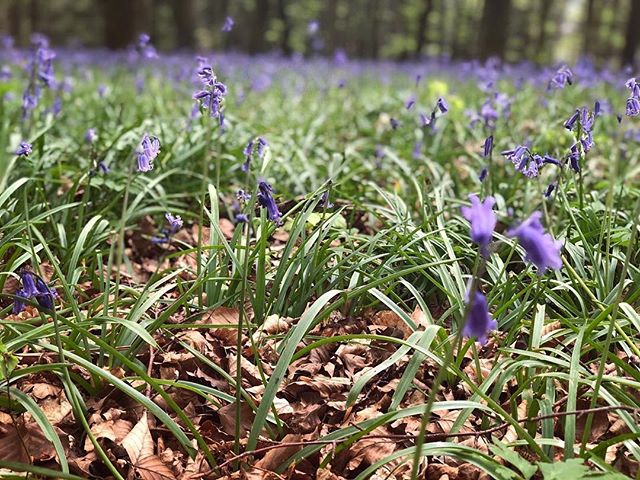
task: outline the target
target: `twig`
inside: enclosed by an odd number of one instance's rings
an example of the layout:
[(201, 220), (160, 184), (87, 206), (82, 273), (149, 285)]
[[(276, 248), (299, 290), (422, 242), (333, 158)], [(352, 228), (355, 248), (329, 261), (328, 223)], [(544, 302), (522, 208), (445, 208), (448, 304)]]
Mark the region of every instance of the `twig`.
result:
[[(560, 412), (528, 418), (518, 419), (517, 423), (536, 422), (551, 418), (560, 418), (572, 415), (581, 415), (616, 410), (640, 413), (640, 408), (630, 406), (615, 405), (611, 406), (604, 406), (567, 412)], [(311, 440), (304, 441), (281, 443), (271, 445), (250, 451), (239, 453), (223, 463), (218, 468), (222, 468), (245, 457), (262, 453), (269, 451), (273, 449), (313, 445), (337, 444), (340, 440)], [(508, 428), (511, 424), (506, 422), (499, 425), (483, 430), (471, 432), (426, 433), (426, 438), (430, 441), (438, 441), (445, 440), (449, 438), (476, 437), (487, 435)], [(367, 435), (363, 438), (370, 439), (377, 439), (393, 441), (404, 440), (415, 440), (415, 435), (387, 434), (378, 434), (374, 435)]]

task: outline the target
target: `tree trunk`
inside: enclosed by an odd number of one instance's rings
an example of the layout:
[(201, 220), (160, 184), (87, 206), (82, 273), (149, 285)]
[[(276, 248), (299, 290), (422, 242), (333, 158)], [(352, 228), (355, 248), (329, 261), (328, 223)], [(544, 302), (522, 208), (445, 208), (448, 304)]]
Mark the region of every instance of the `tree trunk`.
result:
[(189, 49), (194, 49), (195, 45), (195, 38), (194, 31), (195, 25), (194, 4), (193, 0), (175, 0), (171, 3), (174, 15), (176, 31), (176, 45), (178, 48)]
[(269, 0), (255, 0), (255, 3), (252, 18), (248, 49), (250, 53), (258, 53), (266, 50), (266, 43), (265, 34), (267, 29), (269, 9)]
[(22, 17), (21, 0), (13, 0), (10, 4), (8, 11), (8, 15), (9, 29), (11, 35), (15, 41), (19, 46), (22, 42)]
[(547, 38), (546, 31), (546, 24), (548, 20), (552, 5), (552, 0), (542, 0), (541, 3), (539, 20), (538, 25), (538, 29), (537, 36), (535, 44), (535, 50), (534, 55), (538, 57), (536, 60), (541, 61), (540, 55), (544, 50)]
[(597, 19), (595, 13), (595, 0), (587, 0), (587, 10), (584, 28), (583, 47), (583, 53), (586, 54), (596, 52), (594, 39), (597, 38)]
[(418, 21), (416, 35), (416, 39), (414, 55), (416, 57), (420, 57), (421, 54), (426, 42), (426, 33), (428, 21), (431, 12), (433, 7), (433, 0), (423, 0), (423, 7), (418, 17)]
[(290, 21), (286, 9), (286, 0), (277, 0), (277, 13), (280, 20), (282, 24), (282, 31), (280, 41), (280, 48), (282, 52), (285, 56), (289, 56), (291, 53), (290, 39), (291, 27)]
[(623, 65), (633, 65), (636, 51), (640, 42), (640, 0), (631, 0), (631, 10), (628, 18), (626, 31), (624, 48), (623, 48), (621, 60)]
[(139, 0), (102, 0), (102, 4), (104, 9), (105, 41), (106, 47), (110, 49), (122, 49), (134, 42), (136, 35), (136, 16), (140, 11)]
[(511, 6), (511, 0), (485, 0), (480, 28), (480, 57), (484, 59), (494, 56), (503, 58), (505, 53), (508, 36), (508, 30)]
[(369, 13), (371, 16), (371, 24), (369, 40), (369, 56), (372, 58), (377, 59), (379, 54), (379, 42), (380, 20), (380, 0), (370, 0), (371, 4), (370, 5), (371, 7)]

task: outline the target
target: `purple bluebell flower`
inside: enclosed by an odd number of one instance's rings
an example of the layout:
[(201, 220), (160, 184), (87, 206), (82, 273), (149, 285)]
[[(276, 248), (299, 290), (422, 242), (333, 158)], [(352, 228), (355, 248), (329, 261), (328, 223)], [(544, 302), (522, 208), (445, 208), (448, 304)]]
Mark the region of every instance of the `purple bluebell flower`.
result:
[(580, 149), (579, 148), (578, 143), (574, 143), (570, 149), (570, 152), (568, 156), (570, 163), (571, 168), (577, 173), (579, 173), (581, 169), (579, 161), (581, 157)]
[(546, 198), (550, 197), (553, 191), (554, 191), (556, 187), (555, 183), (550, 183), (544, 193), (544, 197)]
[(107, 174), (110, 172), (110, 168), (108, 167), (104, 161), (99, 161), (97, 165), (98, 169), (101, 173), (106, 174)]
[(218, 80), (211, 67), (207, 64), (201, 64), (197, 72), (205, 88), (194, 93), (193, 98), (197, 100), (203, 108), (209, 110), (210, 117), (219, 118), (221, 114), (223, 99), (227, 94), (227, 86)]
[(236, 196), (236, 197), (238, 201), (243, 203), (246, 202), (251, 199), (251, 195), (244, 191), (244, 190), (241, 189), (237, 191)]
[(146, 59), (153, 59), (158, 58), (157, 52), (154, 46), (151, 44), (149, 34), (143, 33), (139, 35), (138, 41), (135, 46), (135, 51), (141, 58)]
[(153, 170), (153, 163), (160, 151), (160, 143), (157, 137), (153, 136), (144, 135), (137, 152), (138, 162), (138, 171), (143, 172), (147, 172)]
[(545, 164), (552, 164), (557, 166), (561, 166), (560, 162), (555, 158), (547, 154), (545, 154), (542, 158), (542, 163)]
[(482, 182), (487, 178), (489, 172), (487, 167), (483, 167), (478, 176), (479, 181)]
[(245, 156), (245, 160), (241, 168), (243, 172), (248, 172), (253, 152), (253, 147), (254, 143), (251, 139), (247, 144), (243, 150), (243, 155)]
[(486, 298), (481, 292), (477, 291), (471, 295), (467, 295), (468, 312), (462, 332), (463, 336), (469, 338), (476, 337), (478, 342), (484, 345), (487, 341), (487, 337), (490, 332), (497, 329), (497, 322), (492, 317), (488, 310), (488, 306)]
[(16, 155), (21, 156), (29, 156), (32, 152), (32, 146), (30, 143), (26, 142), (21, 142), (15, 152)]
[(398, 120), (392, 117), (391, 119), (390, 117), (390, 124), (392, 128), (392, 129), (396, 130), (399, 127), (400, 123)]
[(412, 158), (417, 159), (421, 158), (422, 151), (422, 147), (423, 145), (421, 141), (416, 141), (413, 148), (412, 153)]
[(232, 17), (228, 16), (225, 19), (222, 29), (223, 32), (229, 32), (233, 29), (234, 23), (234, 21)]
[(0, 80), (3, 81), (11, 80), (12, 74), (10, 67), (6, 65), (4, 65), (0, 70)]
[(279, 225), (282, 223), (281, 219), (282, 215), (278, 208), (272, 193), (273, 193), (273, 189), (271, 185), (265, 181), (261, 180), (258, 184), (259, 191), (257, 195), (258, 202), (262, 207), (267, 209), (268, 217), (269, 219)]
[(493, 149), (493, 142), (494, 138), (492, 134), (486, 138), (484, 143), (483, 146), (483, 156), (486, 157), (490, 157), (492, 153)]
[(637, 98), (633, 97), (629, 97), (627, 100), (626, 105), (626, 110), (625, 112), (627, 116), (631, 117), (635, 117), (639, 115), (640, 115), (640, 100)]
[(571, 131), (575, 128), (574, 127), (580, 116), (580, 111), (581, 110), (577, 109), (576, 110), (569, 119), (565, 121), (564, 126), (566, 129)]
[(235, 215), (235, 222), (238, 223), (248, 223), (249, 219), (247, 215), (243, 213), (239, 213)]
[(257, 140), (257, 150), (256, 152), (259, 158), (263, 158), (265, 151), (265, 149), (268, 145), (267, 141), (262, 137), (258, 137)]
[(175, 216), (168, 212), (164, 214), (169, 226), (169, 234), (174, 234), (178, 232), (183, 226), (183, 222), (180, 216), (176, 215)]
[(539, 273), (542, 274), (549, 268), (556, 270), (562, 268), (562, 260), (560, 256), (560, 251), (562, 246), (561, 242), (554, 240), (551, 235), (545, 232), (540, 220), (542, 215), (541, 212), (534, 212), (530, 217), (514, 228), (507, 231), (507, 236), (513, 237), (517, 237), (519, 242), (524, 248), (526, 253), (525, 260), (534, 264), (537, 268)]
[(405, 107), (408, 111), (409, 110), (415, 105), (415, 99), (413, 98), (409, 98), (405, 103)]
[(548, 88), (549, 90), (554, 89), (563, 89), (567, 85), (572, 85), (574, 77), (573, 78), (573, 73), (566, 65), (562, 65), (549, 81)]
[(97, 140), (97, 134), (95, 129), (94, 128), (90, 128), (86, 131), (85, 135), (85, 139), (87, 143), (92, 144)]
[(594, 105), (594, 109), (593, 114), (594, 112), (594, 117), (596, 117), (600, 116), (601, 112), (601, 103), (599, 100), (595, 100)]
[(325, 190), (321, 195), (319, 203), (321, 207), (326, 208), (331, 208), (335, 205), (329, 200), (329, 191)]
[(447, 113), (449, 109), (448, 105), (445, 100), (441, 97), (437, 100), (436, 104), (436, 108), (443, 114)]
[(22, 268), (18, 273), (22, 283), (22, 288), (16, 292), (16, 299), (13, 306), (13, 313), (16, 314), (24, 310), (26, 302), (34, 297), (40, 307), (47, 309), (53, 309), (54, 303), (54, 299), (57, 295), (55, 291), (49, 288), (47, 284), (39, 277), (33, 273)]
[(421, 112), (419, 115), (420, 121), (421, 126), (424, 127), (429, 126), (435, 118), (435, 116), (432, 112), (431, 116)]
[(377, 144), (375, 148), (375, 152), (374, 153), (375, 157), (379, 159), (384, 157), (385, 156), (385, 152), (383, 146), (379, 144)]
[(313, 20), (308, 23), (307, 28), (308, 33), (310, 36), (314, 36), (319, 30), (319, 23), (317, 20)]
[(160, 232), (160, 236), (156, 236), (152, 237), (151, 241), (156, 244), (161, 244), (170, 242), (172, 236), (176, 234), (183, 226), (183, 222), (180, 216), (177, 215), (175, 216), (168, 212), (165, 214), (165, 218), (169, 227), (163, 227)]
[(465, 206), (461, 208), (462, 215), (470, 222), (470, 235), (473, 242), (479, 245), (482, 255), (487, 257), (488, 251), (488, 246), (491, 241), (495, 227), (497, 222), (497, 218), (493, 209), (496, 200), (490, 196), (486, 198), (482, 203), (477, 195), (473, 194), (469, 196), (471, 203), (471, 207)]

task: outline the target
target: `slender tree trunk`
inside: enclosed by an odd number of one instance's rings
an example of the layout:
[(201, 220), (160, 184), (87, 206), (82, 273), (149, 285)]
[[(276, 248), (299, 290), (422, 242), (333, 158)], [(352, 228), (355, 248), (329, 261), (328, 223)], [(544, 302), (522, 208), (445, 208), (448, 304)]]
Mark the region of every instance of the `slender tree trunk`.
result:
[(248, 49), (250, 53), (258, 53), (266, 50), (266, 43), (265, 34), (267, 29), (269, 9), (269, 0), (255, 0), (254, 10), (253, 11), (251, 29), (249, 37), (249, 42)]
[(503, 58), (505, 53), (508, 36), (508, 28), (510, 16), (511, 4), (511, 0), (485, 0), (480, 28), (480, 40), (479, 42), (481, 58), (485, 59), (492, 56)]
[(623, 48), (621, 60), (623, 65), (633, 65), (637, 48), (640, 43), (640, 0), (631, 0), (631, 8), (627, 23), (624, 48)]
[(540, 55), (543, 53), (547, 38), (546, 29), (546, 24), (548, 20), (552, 5), (553, 0), (541, 0), (540, 11), (537, 34), (535, 44), (535, 49), (534, 56), (537, 56), (536, 60), (541, 61)]
[(584, 27), (583, 46), (582, 50), (585, 55), (596, 51), (594, 39), (597, 38), (597, 19), (595, 13), (595, 0), (587, 0), (587, 8)]
[(195, 48), (195, 38), (194, 31), (195, 25), (194, 4), (193, 0), (175, 0), (171, 2), (175, 21), (176, 35), (176, 45), (178, 48), (191, 49)]
[(110, 49), (121, 49), (125, 48), (135, 40), (136, 33), (136, 15), (140, 13), (140, 6), (138, 0), (102, 0), (105, 29), (104, 33), (105, 37), (105, 45)]
[(414, 56), (419, 58), (421, 54), (426, 42), (426, 33), (428, 21), (431, 12), (433, 8), (433, 0), (423, 0), (423, 7), (418, 17), (418, 22), (417, 26), (415, 47)]
[(285, 56), (289, 56), (291, 53), (290, 39), (291, 27), (290, 21), (286, 9), (286, 0), (277, 0), (277, 13), (280, 20), (282, 24), (282, 32), (280, 40), (280, 48), (282, 52)]
[(33, 33), (50, 33), (48, 32), (41, 32), (40, 29), (41, 28), (40, 21), (41, 12), (40, 9), (42, 6), (38, 0), (31, 0), (30, 3), (29, 9), (30, 31)]
[(11, 35), (14, 39), (17, 45), (22, 43), (22, 17), (21, 0), (12, 0), (9, 6), (8, 11), (9, 30)]
[(369, 15), (371, 15), (371, 21), (369, 41), (369, 53), (370, 57), (375, 59), (378, 58), (379, 52), (379, 41), (380, 19), (380, 0), (370, 0), (370, 7)]

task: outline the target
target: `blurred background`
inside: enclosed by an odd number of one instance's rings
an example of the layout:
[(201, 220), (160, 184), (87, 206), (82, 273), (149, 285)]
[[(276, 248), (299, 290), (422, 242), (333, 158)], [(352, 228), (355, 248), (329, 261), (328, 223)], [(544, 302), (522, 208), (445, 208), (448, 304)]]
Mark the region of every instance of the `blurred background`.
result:
[[(560, 60), (574, 61), (583, 56), (589, 57), (598, 65), (626, 65), (634, 63), (640, 42), (640, 0), (0, 0), (0, 29), (15, 38), (17, 46), (27, 45), (32, 32), (47, 34), (55, 46), (126, 48), (143, 32), (149, 33), (155, 46), (161, 51), (182, 50), (232, 50), (251, 54), (277, 51), (285, 55), (345, 55), (350, 58), (371, 58), (410, 59), (425, 56), (461, 59), (499, 57), (511, 62), (529, 60), (539, 63), (549, 63)], [(234, 24), (230, 31), (222, 31), (226, 17), (231, 17)]]

